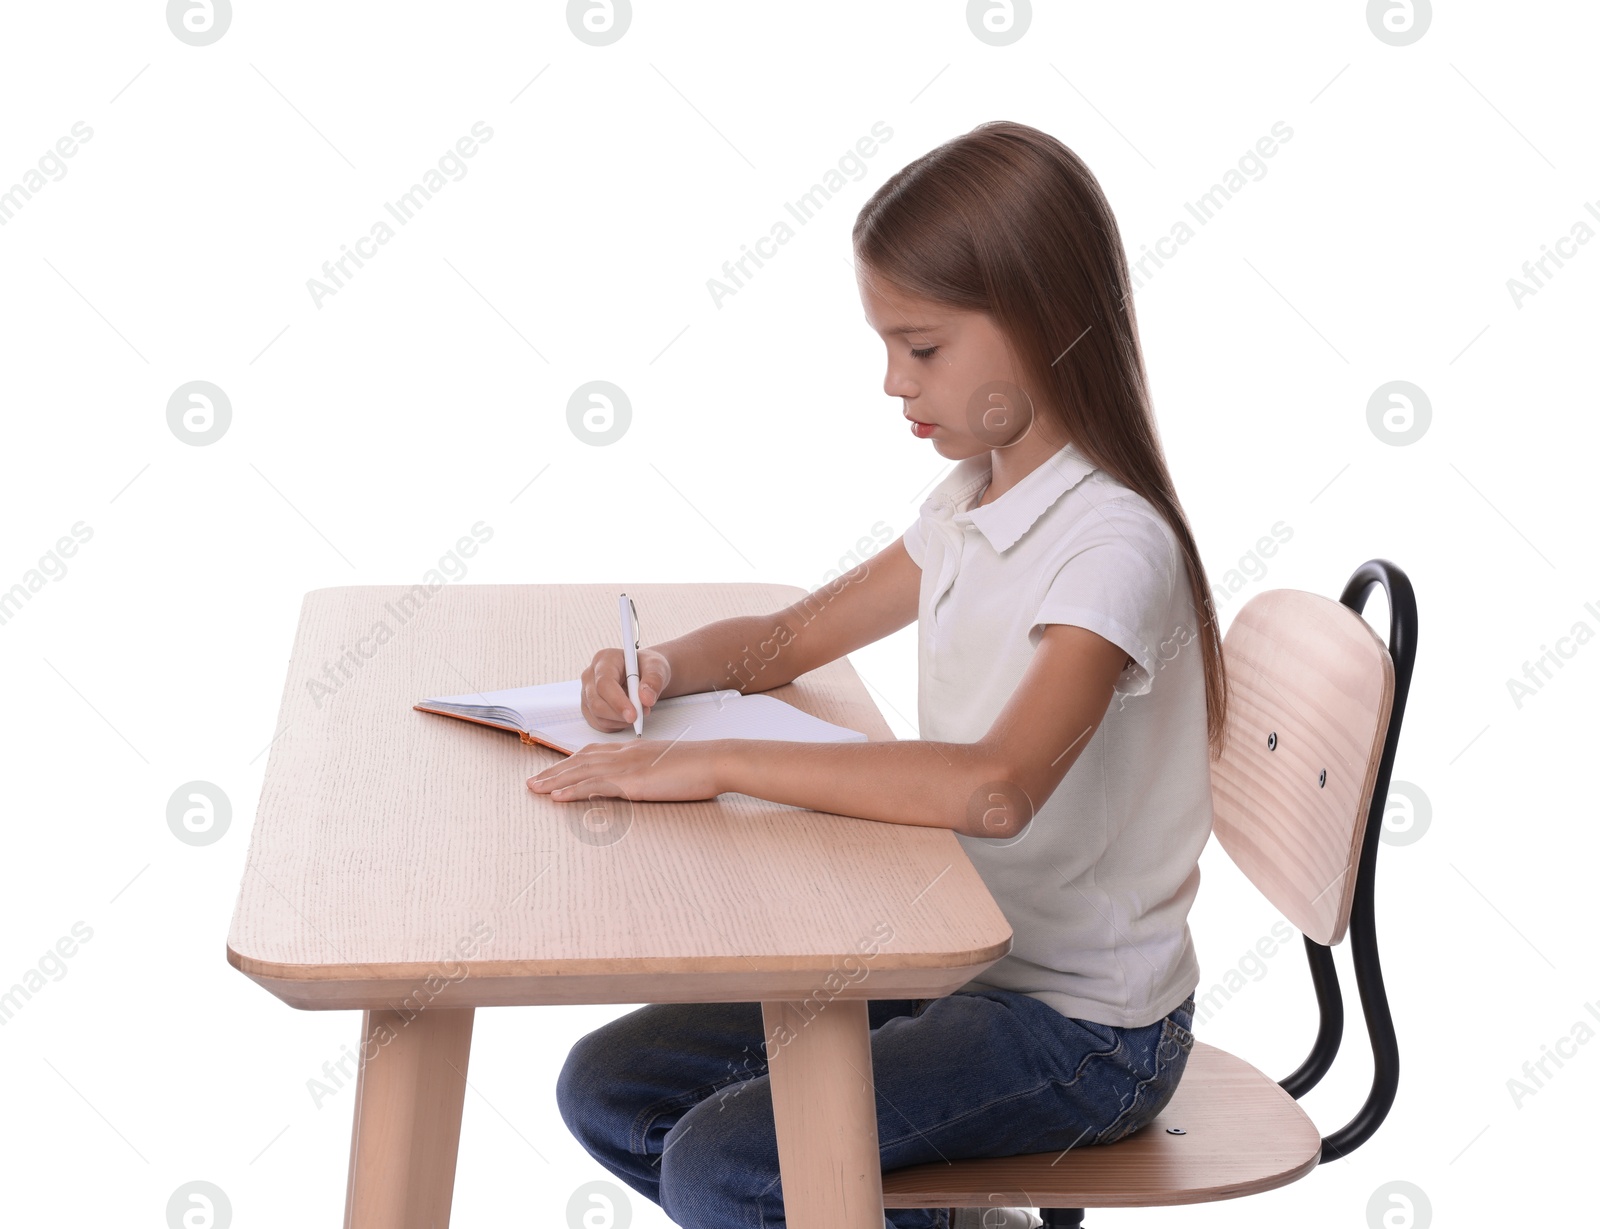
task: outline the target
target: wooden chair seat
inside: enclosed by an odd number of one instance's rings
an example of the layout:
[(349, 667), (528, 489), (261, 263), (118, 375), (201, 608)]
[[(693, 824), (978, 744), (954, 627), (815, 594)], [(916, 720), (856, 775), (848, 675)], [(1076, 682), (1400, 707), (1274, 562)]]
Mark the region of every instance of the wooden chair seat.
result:
[(1237, 1197), (1290, 1184), (1318, 1166), (1322, 1143), (1319, 1131), (1297, 1102), (1269, 1077), (1233, 1054), (1196, 1040), (1172, 1100), (1152, 1123), (1116, 1143), (1041, 1154), (929, 1163), (883, 1173), (884, 1205), (889, 1208), (975, 1207), (1058, 1207), (1099, 1208), (1188, 1204)]

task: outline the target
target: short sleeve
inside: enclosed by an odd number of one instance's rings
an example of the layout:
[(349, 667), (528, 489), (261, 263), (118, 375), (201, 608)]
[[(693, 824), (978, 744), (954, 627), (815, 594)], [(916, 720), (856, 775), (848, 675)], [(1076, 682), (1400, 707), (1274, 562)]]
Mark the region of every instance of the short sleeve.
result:
[(925, 555), (926, 536), (922, 518), (919, 516), (918, 520), (914, 522), (908, 527), (903, 536), (904, 547), (913, 561), (918, 567), (922, 568)]
[(1049, 583), (1027, 636), (1036, 648), (1045, 624), (1068, 624), (1087, 628), (1122, 648), (1133, 660), (1116, 679), (1114, 691), (1127, 697), (1148, 693), (1157, 670), (1160, 645), (1181, 636), (1182, 629), (1167, 626), (1180, 557), (1174, 539), (1157, 513), (1110, 501), (1093, 508), (1074, 530), (1066, 558)]

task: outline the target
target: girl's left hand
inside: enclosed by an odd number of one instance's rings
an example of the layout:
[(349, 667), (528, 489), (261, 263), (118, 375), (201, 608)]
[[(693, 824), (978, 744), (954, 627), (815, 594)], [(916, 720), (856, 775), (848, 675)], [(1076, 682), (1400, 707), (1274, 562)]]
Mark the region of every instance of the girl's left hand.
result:
[(579, 750), (526, 780), (529, 790), (548, 794), (556, 801), (578, 801), (600, 796), (642, 800), (678, 801), (714, 798), (723, 790), (718, 780), (718, 748), (716, 740), (691, 742), (642, 739), (616, 743), (598, 743)]

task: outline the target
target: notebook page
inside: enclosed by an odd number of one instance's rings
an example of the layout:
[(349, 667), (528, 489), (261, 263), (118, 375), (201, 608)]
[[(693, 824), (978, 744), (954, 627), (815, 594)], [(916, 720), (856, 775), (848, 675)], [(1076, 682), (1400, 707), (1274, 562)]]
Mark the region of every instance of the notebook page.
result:
[[(722, 702), (670, 708), (665, 700), (645, 717), (643, 738), (669, 741), (680, 738), (691, 741), (727, 738), (764, 739), (811, 742), (866, 741), (866, 734), (816, 718), (785, 702), (769, 696), (743, 694), (732, 690), (700, 694), (699, 699), (725, 698)], [(592, 744), (634, 741), (637, 737), (632, 729), (614, 732), (597, 731), (579, 716), (578, 720), (554, 725), (541, 725), (535, 733), (570, 751)]]
[[(555, 725), (564, 726), (576, 721), (588, 726), (581, 709), (581, 679), (433, 698), (422, 701), (423, 705), (455, 713), (503, 721), (531, 732)], [(734, 696), (739, 694), (735, 689), (678, 696), (659, 701), (652, 712), (700, 704), (714, 704), (719, 696)]]
[[(522, 718), (524, 728), (531, 733), (541, 732), (557, 727), (563, 728), (576, 724), (597, 734), (601, 733), (590, 726), (582, 711), (581, 695), (569, 706), (561, 709), (542, 705), (536, 708), (521, 708), (517, 710)], [(656, 714), (669, 712), (684, 708), (715, 704), (718, 696), (735, 696), (739, 694), (736, 690), (730, 689), (718, 692), (692, 693), (660, 700), (652, 707), (646, 717), (648, 723)]]

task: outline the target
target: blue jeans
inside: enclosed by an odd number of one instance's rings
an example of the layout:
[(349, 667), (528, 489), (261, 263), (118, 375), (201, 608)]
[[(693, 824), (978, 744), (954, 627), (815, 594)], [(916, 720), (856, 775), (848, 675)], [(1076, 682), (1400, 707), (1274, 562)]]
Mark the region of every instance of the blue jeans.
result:
[[(1116, 1141), (1145, 1125), (1163, 1109), (1176, 1089), (1191, 1049), (1194, 995), (1163, 1019), (1144, 1027), (1121, 1028), (1066, 1017), (1040, 1000), (1016, 992), (983, 988), (922, 1000), (872, 1000), (868, 1009), (881, 1164), (884, 1170), (943, 1160), (1049, 1152)], [(596, 1161), (687, 1229), (781, 1229), (785, 1224), (761, 1007), (747, 1003), (645, 1005), (578, 1039), (556, 1082), (558, 1107), (568, 1128)], [(885, 1214), (888, 1229), (948, 1229), (948, 1211), (940, 1209), (892, 1209)]]

